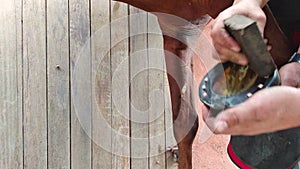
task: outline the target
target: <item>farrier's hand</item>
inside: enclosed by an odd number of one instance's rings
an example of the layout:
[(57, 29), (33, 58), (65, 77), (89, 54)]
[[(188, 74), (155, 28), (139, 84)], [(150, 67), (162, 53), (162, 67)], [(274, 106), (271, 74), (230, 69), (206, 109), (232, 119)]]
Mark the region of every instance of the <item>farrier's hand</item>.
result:
[[(291, 62), (293, 63), (289, 63), (280, 68), (279, 72), (280, 74), (281, 80), (281, 84), (285, 86), (291, 86), (295, 87), (300, 88), (300, 64), (296, 62)], [(300, 53), (300, 45), (297, 52), (298, 53)]]
[(208, 126), (214, 133), (219, 134), (242, 135), (254, 135), (286, 129), (294, 127), (300, 126), (300, 89), (292, 87), (284, 86), (277, 86), (259, 91), (246, 101), (232, 108), (226, 110), (220, 113), (216, 117), (212, 117), (208, 109), (204, 108), (203, 112), (203, 116), (204, 120)]
[(222, 62), (229, 61), (239, 64), (244, 65), (248, 63), (246, 56), (240, 53), (241, 48), (233, 38), (229, 35), (225, 29), (223, 22), (226, 19), (236, 14), (241, 14), (251, 18), (255, 20), (261, 33), (263, 34), (264, 29), (266, 21), (266, 16), (261, 8), (266, 4), (265, 0), (235, 0), (234, 4), (219, 14), (214, 23), (212, 27), (211, 35), (215, 48), (219, 55), (216, 59), (220, 59)]
[(285, 65), (279, 70), (281, 79), (281, 84), (284, 86), (290, 86), (298, 88), (300, 88), (300, 64), (296, 62), (292, 62)]

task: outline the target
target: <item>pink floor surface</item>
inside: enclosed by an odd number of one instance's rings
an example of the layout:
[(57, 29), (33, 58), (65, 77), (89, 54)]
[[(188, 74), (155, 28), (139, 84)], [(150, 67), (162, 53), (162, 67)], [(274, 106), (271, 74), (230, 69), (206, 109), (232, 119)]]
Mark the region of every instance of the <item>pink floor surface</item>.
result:
[[(238, 169), (231, 161), (228, 155), (226, 150), (229, 140), (229, 136), (223, 135), (215, 135), (211, 133), (209, 129), (205, 125), (202, 119), (202, 115), (201, 110), (203, 105), (198, 98), (196, 93), (197, 110), (198, 110), (199, 119), (200, 126), (195, 140), (193, 146), (193, 165), (195, 169)], [(202, 78), (207, 72), (217, 61), (212, 60), (212, 55), (214, 50), (210, 42), (209, 33), (210, 24), (203, 30), (203, 36), (199, 40), (196, 49), (201, 52), (201, 57), (197, 56), (193, 59), (194, 61), (194, 65), (195, 87), (196, 87), (195, 92), (198, 93), (197, 88)]]

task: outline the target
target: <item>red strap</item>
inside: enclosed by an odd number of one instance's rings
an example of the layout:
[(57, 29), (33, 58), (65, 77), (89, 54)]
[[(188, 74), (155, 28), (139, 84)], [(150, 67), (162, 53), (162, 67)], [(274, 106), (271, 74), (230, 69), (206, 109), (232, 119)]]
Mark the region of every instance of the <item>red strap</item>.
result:
[(294, 164), (286, 169), (293, 169), (300, 161), (300, 157), (295, 161), (297, 162), (294, 162)]
[(243, 162), (235, 153), (232, 148), (231, 142), (228, 144), (227, 151), (231, 159), (236, 165), (242, 169), (254, 169), (252, 168)]
[[(242, 169), (255, 169), (253, 168), (252, 168), (248, 165), (243, 162), (235, 153), (232, 148), (231, 142), (228, 144), (227, 151), (229, 155), (229, 156), (234, 163), (239, 167)], [(289, 167), (286, 169), (291, 169), (295, 167), (298, 163), (300, 161), (300, 157), (299, 157), (294, 164), (293, 164)]]

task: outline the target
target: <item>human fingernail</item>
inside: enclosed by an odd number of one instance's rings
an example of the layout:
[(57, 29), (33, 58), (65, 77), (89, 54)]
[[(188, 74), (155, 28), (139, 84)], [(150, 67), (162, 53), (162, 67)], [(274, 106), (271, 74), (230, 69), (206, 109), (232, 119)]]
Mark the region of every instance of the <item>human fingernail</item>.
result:
[(220, 133), (224, 133), (228, 128), (228, 124), (224, 121), (218, 121), (216, 127), (217, 132)]
[(232, 46), (230, 49), (236, 52), (239, 52), (240, 50), (240, 48), (236, 46)]
[(237, 60), (238, 64), (239, 64), (244, 66), (248, 64), (247, 60), (243, 59), (239, 59)]

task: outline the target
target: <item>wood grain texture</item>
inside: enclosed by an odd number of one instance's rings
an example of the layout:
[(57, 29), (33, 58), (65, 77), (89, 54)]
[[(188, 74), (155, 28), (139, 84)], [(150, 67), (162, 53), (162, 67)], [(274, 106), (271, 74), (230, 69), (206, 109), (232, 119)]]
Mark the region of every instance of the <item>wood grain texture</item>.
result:
[(149, 132), (149, 127), (148, 123), (149, 119), (149, 96), (148, 98), (149, 90), (149, 70), (148, 72), (149, 64), (147, 50), (148, 45), (147, 40), (147, 13), (136, 8), (130, 7), (130, 73), (130, 94), (131, 98), (130, 106), (131, 128), (131, 168), (148, 168), (149, 147), (149, 142), (148, 138)]
[(163, 55), (162, 50), (162, 36), (147, 33), (150, 29), (156, 32), (159, 30), (155, 17), (145, 12), (116, 1), (98, 0), (85, 1), (77, 0), (50, 1), (41, 0), (3, 1), (0, 12), (0, 44), (0, 107), (1, 111), (0, 120), (0, 142), (3, 146), (0, 150), (0, 169), (37, 168), (87, 169), (94, 168), (128, 168), (164, 168), (168, 166), (165, 152), (167, 139), (164, 130), (170, 123), (171, 113), (166, 111), (166, 89), (166, 79)]
[[(92, 134), (93, 142), (92, 146), (93, 156), (93, 168), (111, 168), (111, 161), (112, 157), (111, 152), (111, 71), (110, 48), (110, 29), (109, 25), (110, 19), (110, 1), (106, 0), (93, 0), (91, 6), (91, 21), (92, 39), (91, 43), (92, 47), (92, 88), (93, 92), (92, 104), (93, 108), (92, 121)], [(100, 6), (102, 10), (98, 10)]]
[(68, 1), (54, 0), (52, 1), (47, 1), (47, 48), (48, 92), (48, 167), (51, 168), (57, 168), (66, 169), (70, 168), (70, 140), (71, 142), (70, 133), (70, 102), (69, 61), (69, 45), (68, 15)]
[(38, 168), (40, 169), (47, 168), (47, 105), (46, 92), (47, 88), (46, 81), (46, 37), (45, 0), (39, 0), (35, 1), (31, 0), (23, 0), (23, 67), (24, 75), (23, 73), (24, 91), (24, 130), (24, 168)]
[(123, 4), (119, 2), (111, 1), (111, 62), (112, 84), (112, 139), (112, 168), (116, 169), (120, 168), (129, 169), (130, 167), (130, 145), (129, 106), (129, 55), (129, 41), (129, 26), (128, 5)]
[(22, 59), (21, 47), (22, 43), (21, 30), (21, 1), (1, 1), (2, 10), (0, 10), (0, 45), (0, 115), (0, 142), (1, 146), (0, 153), (0, 168), (6, 169), (7, 168), (11, 168), (18, 169), (23, 168), (23, 155), (22, 132), (22, 71), (21, 67)]
[[(71, 100), (71, 168), (76, 169), (91, 168), (91, 158), (92, 160), (91, 151), (91, 140), (90, 136), (91, 132), (91, 110), (92, 112), (91, 103), (91, 65), (90, 36), (90, 15), (89, 11), (90, 7), (88, 1), (74, 0), (69, 0), (69, 8), (70, 40), (70, 68), (72, 81), (71, 86), (72, 93)], [(74, 80), (75, 76), (78, 78)]]
[(164, 169), (166, 165), (165, 158), (165, 152), (166, 148), (165, 141), (165, 113), (164, 108), (165, 104), (164, 99), (164, 73), (165, 73), (163, 45), (162, 40), (162, 36), (158, 33), (160, 33), (160, 29), (158, 25), (157, 19), (153, 14), (148, 14), (148, 42), (149, 76), (149, 122), (149, 130), (150, 158), (149, 167), (157, 169)]

